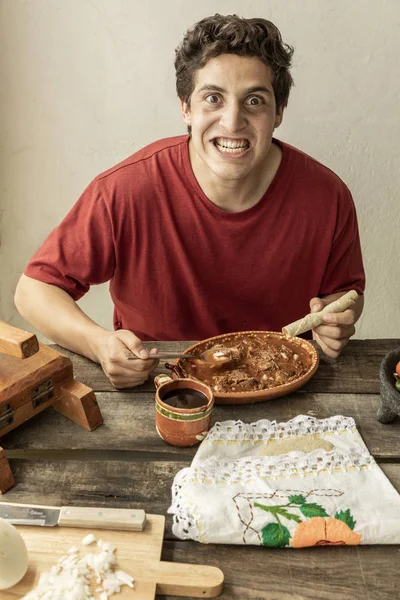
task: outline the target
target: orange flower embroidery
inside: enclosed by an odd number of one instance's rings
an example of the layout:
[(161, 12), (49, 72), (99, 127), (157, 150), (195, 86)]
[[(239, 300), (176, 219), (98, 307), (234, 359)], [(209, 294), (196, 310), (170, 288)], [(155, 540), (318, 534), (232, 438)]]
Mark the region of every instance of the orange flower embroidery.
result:
[(314, 546), (337, 545), (360, 545), (361, 535), (351, 530), (349, 526), (341, 520), (333, 518), (325, 519), (321, 517), (314, 517), (299, 524), (295, 531), (291, 541), (291, 546), (295, 548)]

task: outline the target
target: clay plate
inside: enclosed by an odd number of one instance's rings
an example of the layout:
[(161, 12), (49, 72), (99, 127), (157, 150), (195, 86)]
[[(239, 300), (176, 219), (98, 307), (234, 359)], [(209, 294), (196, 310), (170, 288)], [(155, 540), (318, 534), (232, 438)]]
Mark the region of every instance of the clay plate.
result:
[[(245, 392), (214, 392), (214, 396), (215, 404), (245, 404), (265, 401), (284, 396), (302, 387), (315, 373), (318, 367), (319, 359), (317, 351), (311, 343), (303, 339), (296, 337), (288, 339), (281, 333), (264, 331), (245, 331), (219, 335), (199, 342), (186, 349), (183, 353), (194, 354), (203, 352), (216, 344), (225, 344), (228, 346), (234, 346), (243, 339), (248, 339), (252, 337), (256, 337), (263, 338), (271, 343), (280, 343), (295, 351), (301, 357), (303, 361), (308, 367), (307, 371), (300, 377), (288, 383), (268, 389)], [(188, 359), (180, 358), (175, 363), (173, 370), (173, 378), (186, 377), (195, 378), (187, 373), (185, 366)]]

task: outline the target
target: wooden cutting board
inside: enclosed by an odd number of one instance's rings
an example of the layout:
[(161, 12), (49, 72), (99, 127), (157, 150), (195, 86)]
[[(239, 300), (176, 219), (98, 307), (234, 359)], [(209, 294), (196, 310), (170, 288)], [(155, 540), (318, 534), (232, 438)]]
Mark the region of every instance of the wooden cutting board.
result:
[(223, 587), (223, 572), (216, 567), (179, 563), (165, 562), (160, 560), (164, 533), (165, 516), (148, 514), (144, 530), (139, 532), (59, 527), (39, 527), (17, 526), (18, 530), (24, 539), (28, 550), (29, 566), (25, 577), (15, 586), (7, 590), (1, 590), (0, 594), (1, 600), (14, 600), (25, 595), (37, 585), (40, 574), (48, 570), (73, 546), (79, 547), (81, 557), (88, 553), (97, 551), (96, 545), (83, 546), (81, 542), (86, 535), (93, 533), (96, 539), (111, 542), (116, 548), (117, 568), (130, 574), (135, 579), (134, 590), (124, 584), (120, 593), (110, 597), (116, 600), (154, 600), (156, 594), (209, 598), (219, 595)]

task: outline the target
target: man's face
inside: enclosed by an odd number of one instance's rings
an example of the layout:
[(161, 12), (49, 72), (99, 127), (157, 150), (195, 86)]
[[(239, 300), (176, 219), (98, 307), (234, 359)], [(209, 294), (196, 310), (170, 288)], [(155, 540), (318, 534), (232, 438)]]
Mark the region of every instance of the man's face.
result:
[(236, 55), (224, 54), (208, 61), (206, 65), (197, 72), (195, 87), (190, 100), (190, 107), (182, 100), (182, 112), (185, 123), (191, 126), (191, 139), (190, 146), (192, 166), (199, 165), (204, 174), (204, 166), (213, 179), (236, 181), (259, 176), (259, 171), (264, 168), (265, 162), (271, 147), (273, 130), (280, 125), (282, 118), (282, 110), (277, 113), (272, 82), (272, 72), (262, 61), (255, 57), (241, 57)]

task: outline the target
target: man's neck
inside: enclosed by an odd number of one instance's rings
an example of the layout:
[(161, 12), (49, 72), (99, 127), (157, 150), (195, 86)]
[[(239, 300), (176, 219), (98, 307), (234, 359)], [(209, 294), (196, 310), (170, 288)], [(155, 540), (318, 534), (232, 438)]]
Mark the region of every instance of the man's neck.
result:
[(227, 212), (240, 212), (248, 209), (255, 205), (263, 197), (273, 180), (278, 170), (282, 157), (282, 150), (276, 143), (272, 143), (270, 151), (264, 164), (260, 166), (257, 173), (252, 173), (252, 176), (242, 180), (222, 180), (218, 177), (213, 175), (206, 166), (193, 155), (189, 143), (189, 151), (192, 168), (196, 179), (208, 199), (215, 205)]

